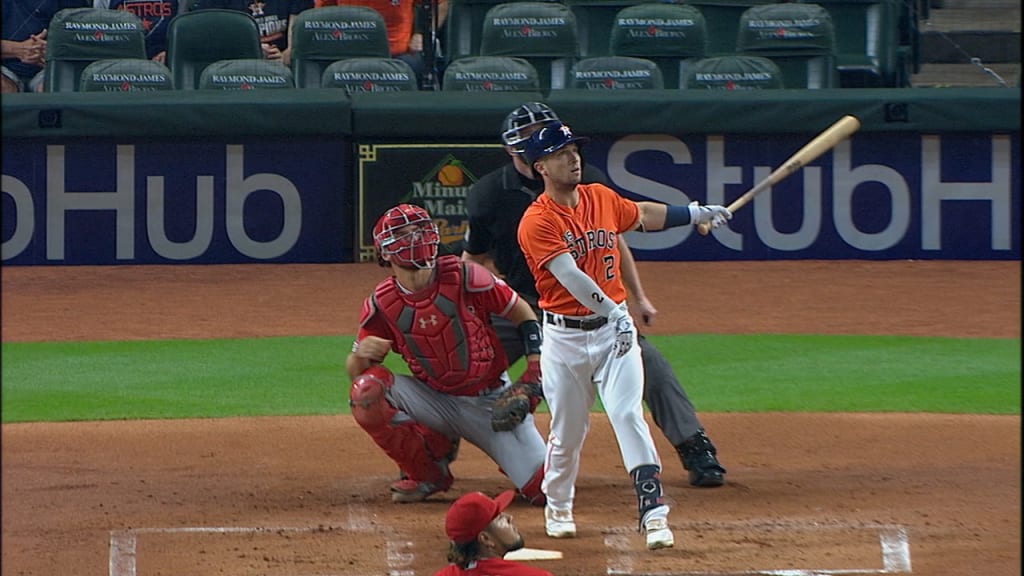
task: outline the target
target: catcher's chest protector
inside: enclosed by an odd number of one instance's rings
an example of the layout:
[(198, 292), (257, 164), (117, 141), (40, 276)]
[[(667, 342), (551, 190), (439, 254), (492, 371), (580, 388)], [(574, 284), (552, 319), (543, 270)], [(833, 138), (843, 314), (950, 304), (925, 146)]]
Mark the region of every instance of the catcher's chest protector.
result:
[(437, 260), (437, 281), (428, 295), (416, 294), (416, 299), (400, 293), (394, 281), (385, 282), (378, 286), (373, 295), (374, 306), (384, 317), (395, 335), (395, 345), (416, 377), (442, 392), (458, 395), (472, 395), (495, 385), (500, 374), (506, 367), (495, 361), (496, 351), (484, 320), (477, 316), (466, 304), (465, 273), (462, 262), (457, 258), (442, 257)]

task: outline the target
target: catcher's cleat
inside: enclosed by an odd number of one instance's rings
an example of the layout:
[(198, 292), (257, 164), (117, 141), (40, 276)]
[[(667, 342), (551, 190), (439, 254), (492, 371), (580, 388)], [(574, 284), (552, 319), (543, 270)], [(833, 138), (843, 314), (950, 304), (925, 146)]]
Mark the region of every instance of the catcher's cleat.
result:
[(454, 478), (449, 469), (446, 461), (437, 462), (444, 472), (441, 479), (435, 482), (420, 481), (409, 478), (403, 471), (399, 479), (390, 485), (392, 501), (398, 503), (410, 503), (421, 502), (436, 493), (448, 491), (454, 482)]
[(571, 510), (556, 510), (549, 507), (545, 507), (545, 520), (546, 534), (552, 538), (572, 538), (576, 537), (576, 527)]
[(655, 517), (647, 520), (644, 525), (644, 530), (646, 537), (646, 545), (649, 550), (655, 550), (665, 548), (670, 548), (674, 546), (674, 535), (668, 526), (667, 519), (660, 517)]
[(694, 435), (686, 439), (683, 443), (676, 447), (682, 461), (684, 469), (688, 470), (689, 483), (694, 486), (701, 487), (715, 487), (722, 486), (725, 482), (726, 469), (719, 462), (716, 456), (717, 450), (705, 433), (703, 429), (699, 429)]

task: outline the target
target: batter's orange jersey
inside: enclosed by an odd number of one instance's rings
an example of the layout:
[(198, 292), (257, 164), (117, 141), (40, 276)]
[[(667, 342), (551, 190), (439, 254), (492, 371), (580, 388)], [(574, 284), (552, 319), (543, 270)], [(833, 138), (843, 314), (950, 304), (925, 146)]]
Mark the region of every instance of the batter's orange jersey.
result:
[(542, 195), (528, 207), (519, 224), (518, 241), (533, 275), (540, 298), (540, 308), (559, 314), (577, 316), (589, 316), (594, 312), (575, 299), (547, 269), (546, 265), (554, 258), (564, 253), (571, 254), (579, 268), (594, 280), (607, 296), (617, 303), (625, 301), (627, 294), (620, 272), (619, 234), (635, 229), (639, 220), (639, 205), (623, 197), (604, 184), (578, 184), (579, 203), (572, 208), (554, 203), (547, 194)]
[(315, 7), (342, 5), (366, 6), (374, 9), (383, 16), (387, 29), (391, 55), (393, 57), (409, 52), (409, 43), (414, 31), (415, 9), (420, 4), (420, 0), (315, 0)]

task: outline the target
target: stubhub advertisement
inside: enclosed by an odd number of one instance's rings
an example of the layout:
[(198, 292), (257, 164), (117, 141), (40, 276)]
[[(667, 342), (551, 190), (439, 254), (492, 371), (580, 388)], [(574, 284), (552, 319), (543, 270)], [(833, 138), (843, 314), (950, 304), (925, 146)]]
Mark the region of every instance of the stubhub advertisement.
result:
[[(372, 223), (382, 206), (416, 196), (393, 182), (400, 174), (413, 187), (427, 177), (423, 169), (405, 176), (402, 166), (467, 166), (478, 177), (506, 162), (503, 155), (427, 141), (379, 157), (378, 162), (354, 162), (354, 145), (340, 140), (262, 142), (54, 143), (6, 140), (3, 152), (2, 256), (4, 264), (130, 264), (297, 262), (348, 262), (360, 259), (360, 223)], [(729, 225), (702, 237), (690, 226), (650, 233), (631, 233), (629, 240), (639, 260), (877, 259), (1020, 259), (1020, 134), (970, 133), (925, 134), (860, 132), (764, 192), (737, 212)], [(800, 134), (742, 135), (643, 135), (595, 138), (584, 147), (584, 160), (601, 168), (617, 191), (632, 199), (684, 204), (693, 201), (727, 205), (770, 174), (813, 137)], [(446, 221), (455, 228), (464, 217), (466, 186), (444, 186)]]

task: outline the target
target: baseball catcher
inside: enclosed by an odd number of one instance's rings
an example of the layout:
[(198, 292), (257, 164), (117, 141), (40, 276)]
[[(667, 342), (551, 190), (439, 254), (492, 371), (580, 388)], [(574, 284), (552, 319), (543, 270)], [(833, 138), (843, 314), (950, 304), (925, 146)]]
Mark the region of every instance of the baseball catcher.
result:
[[(373, 236), (379, 263), (394, 272), (364, 301), (358, 335), (345, 364), (352, 381), (350, 402), (355, 420), (399, 467), (402, 476), (390, 486), (393, 502), (418, 502), (449, 489), (454, 480), (448, 465), (455, 459), (460, 440), (464, 438), (490, 456), (515, 485), (522, 497), (540, 506), (546, 501), (540, 488), (546, 447), (529, 410), (509, 410), (497, 432), (492, 429), (492, 412), (499, 398), (514, 386), (507, 375), (508, 362), (490, 320), (493, 313), (518, 326), (531, 368), (515, 387), (523, 384), (540, 385), (540, 328), (531, 306), (504, 282), (480, 266), (452, 256), (438, 257), (439, 233), (428, 212), (420, 207), (404, 203), (387, 211), (375, 224)], [(413, 375), (393, 374), (381, 365), (388, 352), (400, 353)]]

